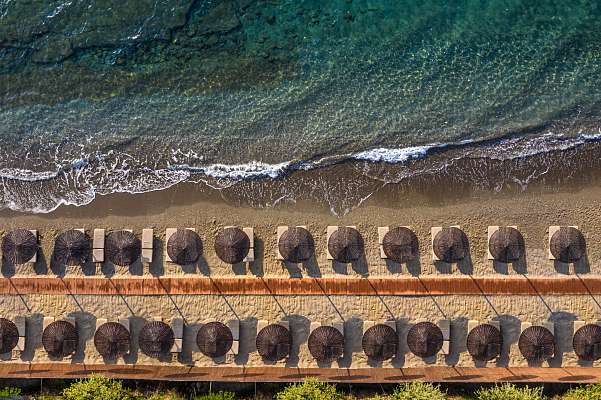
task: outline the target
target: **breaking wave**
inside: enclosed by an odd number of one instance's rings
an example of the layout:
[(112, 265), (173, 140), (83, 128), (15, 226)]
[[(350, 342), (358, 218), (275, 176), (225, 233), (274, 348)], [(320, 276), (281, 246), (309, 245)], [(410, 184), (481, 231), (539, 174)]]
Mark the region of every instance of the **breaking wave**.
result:
[[(202, 182), (214, 189), (222, 189), (243, 181), (262, 180), (281, 180), (298, 171), (312, 170), (346, 162), (391, 165), (397, 166), (396, 176), (387, 176), (388, 182), (395, 183), (408, 177), (410, 169), (398, 171), (398, 166), (409, 165), (419, 160), (427, 163), (429, 156), (436, 155), (453, 159), (474, 158), (497, 160), (509, 160), (531, 157), (556, 151), (563, 151), (591, 143), (601, 141), (601, 132), (594, 134), (581, 134), (577, 136), (567, 136), (550, 133), (529, 137), (510, 137), (488, 142), (434, 143), (426, 145), (401, 148), (375, 148), (355, 153), (338, 155), (312, 160), (291, 160), (278, 163), (266, 163), (259, 161), (237, 164), (192, 165), (183, 163), (168, 163), (160, 168), (150, 167), (141, 160), (137, 160), (129, 154), (111, 151), (106, 154), (96, 154), (57, 163), (56, 170), (39, 171), (6, 168), (0, 169), (0, 183), (3, 189), (0, 198), (0, 208), (24, 212), (48, 213), (63, 205), (83, 206), (90, 203), (99, 195), (107, 195), (115, 193), (140, 193), (163, 190), (183, 182)], [(172, 150), (171, 154), (182, 153), (178, 150)], [(172, 161), (181, 161), (175, 157)]]

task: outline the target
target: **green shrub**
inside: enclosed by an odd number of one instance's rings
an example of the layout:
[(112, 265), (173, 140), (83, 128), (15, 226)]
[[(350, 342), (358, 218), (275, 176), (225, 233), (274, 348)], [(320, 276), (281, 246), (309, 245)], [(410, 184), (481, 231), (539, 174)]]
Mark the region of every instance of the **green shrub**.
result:
[(224, 391), (220, 391), (220, 392), (206, 394), (206, 395), (195, 396), (193, 400), (235, 400), (235, 394), (231, 392)]
[(601, 384), (591, 384), (569, 390), (561, 399), (564, 400), (594, 400), (601, 399)]
[(153, 400), (183, 400), (182, 398), (177, 392), (173, 391), (168, 391), (166, 392), (157, 392), (153, 393), (150, 395), (145, 397), (141, 397), (137, 396), (138, 399)]
[(542, 397), (542, 387), (533, 387), (535, 388), (524, 387), (520, 388), (512, 384), (507, 383), (502, 385), (488, 388), (480, 388), (475, 394), (477, 400), (540, 400)]
[(62, 394), (65, 400), (132, 400), (133, 397), (128, 390), (123, 387), (121, 382), (107, 378), (101, 375), (94, 375), (87, 379), (79, 380), (63, 390)]
[(312, 378), (300, 383), (292, 384), (284, 389), (283, 391), (278, 393), (275, 398), (277, 400), (340, 400), (343, 398), (342, 394), (338, 392), (335, 386), (322, 382)]
[(21, 390), (20, 388), (10, 387), (5, 387), (1, 389), (0, 390), (0, 398), (10, 398), (16, 396), (20, 396), (21, 394)]
[(58, 400), (63, 399), (56, 396), (48, 394), (39, 394), (41, 395), (36, 395), (32, 398), (35, 400)]
[(446, 394), (439, 387), (429, 383), (416, 381), (416, 382), (407, 383), (399, 385), (395, 390), (392, 396), (392, 399), (397, 400), (446, 400)]

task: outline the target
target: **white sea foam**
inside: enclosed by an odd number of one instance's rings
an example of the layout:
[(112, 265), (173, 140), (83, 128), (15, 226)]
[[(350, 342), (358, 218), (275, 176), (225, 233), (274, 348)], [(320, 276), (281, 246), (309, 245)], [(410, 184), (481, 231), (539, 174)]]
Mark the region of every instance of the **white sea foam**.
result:
[[(401, 148), (385, 148), (381, 147), (349, 154), (332, 155), (317, 159), (302, 161), (285, 161), (277, 163), (268, 163), (256, 160), (236, 164), (216, 163), (202, 166), (203, 155), (173, 149), (170, 160), (181, 164), (151, 167), (152, 157), (141, 158), (111, 150), (105, 153), (82, 154), (70, 159), (55, 159), (53, 170), (31, 170), (23, 168), (0, 168), (1, 201), (0, 207), (21, 211), (37, 213), (51, 212), (63, 204), (79, 206), (89, 204), (99, 195), (107, 195), (113, 193), (140, 193), (164, 190), (184, 181), (203, 182), (216, 189), (224, 189), (241, 181), (259, 179), (277, 179), (298, 170), (310, 170), (351, 160), (372, 163), (402, 164), (426, 157), (431, 151), (470, 144), (465, 141), (452, 144), (437, 143)], [(507, 138), (495, 143), (467, 146), (456, 157), (473, 157), (497, 159), (510, 159), (532, 156), (553, 151), (562, 151), (584, 144), (601, 140), (601, 129), (599, 133), (574, 136), (564, 136), (551, 133), (529, 138)]]
[(277, 178), (283, 175), (288, 170), (292, 163), (290, 162), (285, 162), (274, 164), (264, 163), (260, 161), (253, 161), (243, 164), (213, 164), (205, 167), (189, 168), (194, 172), (199, 172), (216, 179), (242, 180), (264, 178)]
[(506, 139), (495, 145), (481, 150), (480, 157), (501, 160), (510, 160), (535, 156), (556, 151), (565, 151), (587, 143), (591, 143), (601, 141), (601, 129), (600, 132), (595, 134), (583, 134), (576, 136), (567, 136), (550, 132), (542, 135), (526, 139), (517, 137)]
[(11, 179), (30, 182), (41, 181), (50, 179), (58, 177), (58, 171), (42, 171), (38, 172), (25, 169), (11, 168), (2, 168), (0, 171), (0, 178), (7, 179)]
[(354, 154), (350, 157), (353, 159), (363, 161), (379, 162), (392, 163), (390, 164), (401, 163), (413, 159), (425, 157), (430, 149), (443, 147), (446, 145), (436, 144), (432, 144), (430, 145), (410, 147), (396, 149), (392, 148), (378, 148), (365, 151)]

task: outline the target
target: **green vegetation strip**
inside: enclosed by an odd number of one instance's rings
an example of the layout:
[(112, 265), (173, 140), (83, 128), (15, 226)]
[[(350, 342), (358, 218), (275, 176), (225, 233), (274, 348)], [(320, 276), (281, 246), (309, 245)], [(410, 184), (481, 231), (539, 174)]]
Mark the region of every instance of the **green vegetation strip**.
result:
[[(185, 394), (172, 390), (158, 390), (147, 393), (125, 387), (121, 381), (112, 379), (99, 375), (94, 375), (88, 378), (76, 381), (59, 393), (24, 396), (19, 388), (7, 387), (0, 389), (0, 399), (63, 400), (226, 400), (337, 400), (494, 400), (601, 400), (601, 384), (591, 384), (569, 389), (565, 393), (551, 397), (544, 396), (542, 386), (517, 386), (509, 383), (488, 387), (482, 387), (465, 396), (450, 396), (436, 384), (421, 382), (414, 382), (401, 384), (390, 394), (383, 394), (360, 396), (356, 396), (343, 393), (334, 385), (322, 382), (312, 378), (300, 383), (291, 384), (273, 396), (261, 394), (250, 397), (240, 397), (233, 392), (223, 391), (217, 391), (204, 394)], [(378, 389), (375, 385), (374, 390)]]

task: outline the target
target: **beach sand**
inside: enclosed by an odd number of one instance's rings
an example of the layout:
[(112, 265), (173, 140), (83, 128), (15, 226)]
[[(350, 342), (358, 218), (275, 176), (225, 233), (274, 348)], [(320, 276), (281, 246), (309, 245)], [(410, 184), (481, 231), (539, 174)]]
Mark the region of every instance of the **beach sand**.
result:
[[(505, 271), (494, 270), (492, 262), (487, 259), (487, 225), (516, 225), (524, 236), (527, 248), (525, 269), (515, 270), (509, 267), (507, 273), (527, 273), (533, 275), (549, 275), (574, 272), (574, 266), (557, 265), (548, 258), (548, 227), (552, 225), (574, 225), (579, 227), (587, 240), (588, 260), (576, 266), (577, 272), (599, 273), (601, 269), (601, 216), (598, 212), (601, 205), (601, 188), (596, 186), (548, 193), (532, 190), (510, 195), (481, 194), (432, 205), (424, 199), (385, 205), (369, 200), (340, 218), (333, 216), (325, 209), (308, 203), (261, 209), (229, 205), (213, 193), (210, 197), (195, 184), (183, 184), (164, 191), (141, 194), (117, 194), (99, 197), (90, 205), (78, 207), (64, 206), (49, 214), (25, 214), (8, 211), (0, 213), (4, 231), (20, 227), (39, 230), (44, 255), (51, 254), (55, 234), (70, 228), (84, 228), (90, 232), (95, 228), (115, 229), (128, 228), (140, 233), (143, 228), (154, 228), (156, 249), (153, 270), (158, 274), (184, 274), (180, 267), (165, 265), (157, 253), (161, 251), (166, 227), (195, 227), (203, 240), (206, 266), (205, 274), (216, 275), (252, 274), (257, 275), (289, 275), (290, 271), (276, 258), (276, 231), (278, 225), (305, 225), (315, 238), (317, 266), (322, 277), (345, 272), (338, 269), (334, 271), (326, 256), (326, 229), (328, 225), (355, 225), (365, 238), (365, 262), (354, 270), (349, 265), (347, 275), (367, 275), (456, 273), (491, 274)], [(408, 270), (404, 267), (391, 270), (379, 256), (377, 226), (411, 226), (419, 238), (421, 255), (419, 269)], [(214, 239), (218, 231), (227, 225), (250, 226), (255, 228), (256, 258), (255, 269), (250, 268), (246, 271), (233, 271), (231, 266), (223, 263), (215, 256)], [(430, 227), (460, 225), (469, 237), (471, 264), (460, 270), (455, 267), (448, 271), (437, 270), (432, 261)], [(304, 276), (311, 275), (311, 271), (300, 271)]]
[[(1, 217), (3, 230), (23, 227), (40, 231), (42, 249), (37, 267), (23, 266), (14, 271), (3, 270), (4, 275), (40, 277), (94, 275), (98, 278), (105, 276), (271, 276), (380, 276), (387, 277), (434, 274), (454, 274), (495, 275), (502, 279), (503, 274), (550, 275), (584, 273), (598, 274), (601, 270), (600, 188), (596, 186), (543, 194), (531, 191), (510, 195), (473, 196), (449, 201), (444, 205), (411, 203), (380, 205), (369, 200), (341, 218), (310, 204), (261, 209), (232, 206), (217, 198), (209, 198), (194, 185), (180, 185), (168, 190), (137, 195), (119, 194), (99, 198), (91, 205), (80, 207), (64, 206), (52, 213), (34, 215), (3, 211)], [(201, 355), (193, 345), (195, 332), (203, 321), (241, 318), (241, 354), (227, 364), (263, 366), (254, 348), (257, 320), (276, 321), (287, 318), (295, 335), (294, 355), (284, 366), (316, 366), (305, 345), (310, 322), (344, 320), (347, 342), (344, 358), (332, 366), (361, 367), (372, 365), (360, 350), (362, 321), (383, 321), (392, 315), (398, 320), (402, 354), (381, 366), (422, 366), (424, 361), (408, 353), (403, 337), (411, 323), (420, 320), (436, 321), (443, 317), (451, 319), (452, 354), (427, 361), (439, 365), (475, 366), (464, 346), (467, 320), (488, 321), (494, 318), (501, 321), (507, 342), (498, 365), (527, 366), (517, 349), (520, 320), (536, 323), (554, 319), (560, 351), (549, 365), (579, 365), (571, 348), (572, 320), (594, 321), (598, 313), (595, 299), (590, 296), (384, 296), (318, 296), (192, 295), (154, 296), (42, 295), (31, 294), (20, 296), (0, 296), (6, 316), (28, 315), (28, 343), (21, 360), (47, 361), (39, 339), (43, 316), (70, 316), (77, 319), (80, 332), (80, 349), (74, 360), (89, 363), (103, 362), (92, 345), (96, 318), (130, 318), (134, 335), (146, 320), (160, 316), (167, 320), (182, 315), (187, 323), (181, 362), (214, 366), (213, 361)], [(92, 271), (70, 266), (64, 271), (54, 271), (49, 261), (55, 235), (68, 228), (85, 228), (89, 233), (95, 228), (117, 229), (130, 228), (140, 235), (142, 228), (155, 228), (155, 256), (150, 267), (135, 266), (107, 272), (104, 265)], [(526, 269), (517, 271), (510, 266), (505, 270), (495, 270), (486, 253), (488, 225), (517, 225), (524, 236), (527, 246)], [(389, 265), (379, 258), (377, 226), (410, 225), (420, 240), (421, 260), (415, 267)], [(430, 240), (430, 227), (460, 225), (470, 239), (471, 265), (442, 270), (432, 262)], [(226, 225), (251, 226), (255, 228), (256, 260), (249, 268), (228, 265), (218, 260), (213, 249), (215, 234)], [(316, 241), (316, 259), (311, 268), (286, 266), (275, 257), (277, 225), (306, 225)], [(588, 259), (577, 266), (560, 265), (548, 259), (546, 231), (549, 225), (578, 225), (588, 242)], [(204, 242), (204, 258), (197, 266), (183, 267), (163, 262), (164, 230), (169, 227), (195, 227)], [(366, 247), (364, 262), (346, 266), (337, 265), (326, 259), (326, 229), (327, 225), (355, 225), (364, 236)], [(154, 365), (159, 362), (137, 352), (125, 361)]]

